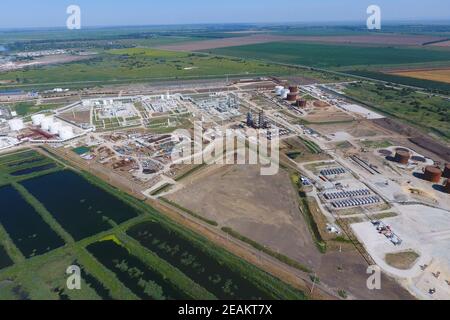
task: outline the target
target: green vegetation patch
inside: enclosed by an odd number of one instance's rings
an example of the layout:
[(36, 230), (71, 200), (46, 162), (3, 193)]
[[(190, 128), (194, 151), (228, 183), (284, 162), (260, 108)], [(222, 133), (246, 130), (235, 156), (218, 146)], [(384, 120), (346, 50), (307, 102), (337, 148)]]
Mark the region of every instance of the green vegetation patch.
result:
[(351, 70), (343, 72), (367, 78), (404, 85), (409, 86), (421, 88), (435, 92), (445, 94), (450, 94), (450, 84), (442, 82), (416, 78), (396, 75), (373, 71), (365, 70)]
[(366, 82), (354, 83), (348, 85), (344, 92), (349, 97), (356, 101), (366, 105), (375, 110), (421, 128), (450, 140), (450, 114), (449, 101), (441, 97), (429, 95), (406, 88), (398, 88), (381, 84), (377, 84)]
[[(284, 67), (259, 61), (236, 58), (229, 58), (197, 53), (184, 53), (150, 49), (133, 48), (131, 49), (111, 50), (100, 54), (91, 59), (63, 64), (24, 69), (0, 74), (0, 80), (12, 80), (17, 85), (30, 85), (37, 84), (41, 85), (60, 84), (71, 85), (82, 84), (99, 84), (112, 82), (143, 81), (153, 81), (167, 79), (190, 79), (210, 77), (221, 77), (237, 75), (243, 76), (260, 75), (291, 75), (298, 74), (298, 69), (290, 67)], [(6, 88), (12, 85), (5, 85)]]
[(277, 42), (273, 43), (269, 43), (223, 48), (210, 50), (211, 53), (216, 54), (246, 58), (259, 59), (288, 64), (303, 65), (321, 68), (335, 68), (353, 66), (388, 65), (395, 65), (441, 61), (450, 61), (450, 56), (448, 52), (437, 50), (430, 50), (419, 48), (403, 48), (372, 46), (341, 45), (325, 44), (316, 44), (300, 42)]

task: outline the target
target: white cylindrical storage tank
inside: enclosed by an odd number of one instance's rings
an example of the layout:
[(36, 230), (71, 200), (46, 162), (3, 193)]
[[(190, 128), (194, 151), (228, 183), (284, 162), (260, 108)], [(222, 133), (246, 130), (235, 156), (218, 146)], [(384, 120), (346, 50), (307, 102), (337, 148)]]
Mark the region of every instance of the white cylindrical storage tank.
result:
[(62, 125), (60, 122), (53, 122), (50, 126), (50, 133), (53, 134), (58, 134), (60, 129)]
[(41, 124), (41, 128), (46, 131), (48, 131), (49, 130), (51, 125), (53, 122), (53, 118), (51, 117), (46, 117), (42, 120)]
[(282, 90), (285, 88), (282, 86), (276, 86), (275, 89), (275, 93), (280, 96), (282, 92)]
[(23, 120), (19, 119), (11, 119), (13, 120), (9, 120), (8, 123), (11, 131), (20, 131), (20, 130), (24, 129), (24, 125)]
[(70, 127), (66, 126), (62, 126), (59, 131), (59, 135), (62, 140), (65, 140), (70, 139), (74, 137), (73, 129)]
[(43, 114), (36, 114), (38, 115), (34, 115), (31, 117), (33, 125), (38, 126), (40, 126), (42, 121), (45, 117)]
[(282, 99), (286, 99), (288, 95), (290, 92), (290, 90), (288, 89), (283, 89), (281, 93), (281, 97)]

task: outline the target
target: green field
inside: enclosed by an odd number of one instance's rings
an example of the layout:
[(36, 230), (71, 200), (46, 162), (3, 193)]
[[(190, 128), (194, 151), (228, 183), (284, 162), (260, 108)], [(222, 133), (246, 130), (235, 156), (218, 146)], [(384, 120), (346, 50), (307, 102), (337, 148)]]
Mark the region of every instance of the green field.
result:
[(47, 66), (42, 68), (28, 69), (0, 74), (0, 80), (14, 80), (18, 85), (57, 84), (85, 83), (100, 84), (110, 82), (156, 80), (161, 79), (190, 79), (210, 77), (222, 77), (236, 75), (244, 76), (261, 75), (292, 75), (300, 73), (297, 68), (285, 67), (253, 60), (245, 60), (237, 58), (228, 58), (201, 54), (183, 53), (149, 49), (132, 48), (128, 49), (109, 50), (88, 61), (70, 63), (62, 65)]
[(353, 66), (396, 65), (418, 63), (426, 63), (440, 61), (445, 61), (450, 63), (450, 52), (443, 50), (437, 50), (417, 48), (404, 48), (365, 46), (345, 45), (319, 44), (296, 42), (277, 42), (275, 43), (269, 43), (216, 49), (207, 51), (216, 54), (246, 58), (259, 59), (281, 63), (308, 66), (320, 68), (337, 68)]
[(376, 110), (404, 121), (417, 127), (436, 134), (450, 140), (450, 110), (448, 100), (435, 96), (431, 96), (405, 88), (401, 89), (383, 85), (364, 82), (355, 84), (348, 85), (345, 91), (346, 95), (359, 101), (366, 104)]

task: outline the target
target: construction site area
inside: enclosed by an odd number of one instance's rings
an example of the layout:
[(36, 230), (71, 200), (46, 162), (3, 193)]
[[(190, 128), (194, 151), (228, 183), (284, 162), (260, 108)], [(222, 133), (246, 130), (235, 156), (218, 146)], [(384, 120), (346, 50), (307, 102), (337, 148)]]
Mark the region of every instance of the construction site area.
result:
[[(391, 130), (384, 115), (345, 99), (323, 85), (301, 85), (280, 79), (263, 78), (174, 89), (151, 94), (137, 93), (86, 97), (46, 114), (36, 113), (25, 119), (9, 115), (1, 125), (0, 150), (43, 145), (57, 156), (142, 199), (177, 212), (193, 223), (205, 225), (213, 231), (239, 241), (275, 261), (295, 269), (306, 283), (315, 286), (335, 297), (346, 299), (450, 299), (450, 160), (421, 144), (414, 143), (410, 135)], [(249, 130), (264, 130), (270, 141), (278, 133), (280, 142), (278, 174), (267, 176), (260, 175), (262, 163), (243, 165), (220, 163), (209, 165), (193, 160), (222, 145), (227, 129), (246, 140), (244, 147), (249, 153)], [(383, 271), (382, 290), (369, 290), (366, 285), (367, 266), (377, 264)], [(190, 155), (182, 162), (174, 160), (174, 155), (181, 157), (183, 151)], [(201, 140), (194, 129), (199, 123), (201, 127)]]

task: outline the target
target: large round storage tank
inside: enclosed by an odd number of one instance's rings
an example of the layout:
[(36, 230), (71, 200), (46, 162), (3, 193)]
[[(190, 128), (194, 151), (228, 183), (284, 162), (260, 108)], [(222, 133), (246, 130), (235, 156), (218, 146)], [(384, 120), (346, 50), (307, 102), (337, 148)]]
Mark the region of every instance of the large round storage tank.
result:
[(70, 139), (74, 137), (73, 129), (70, 127), (66, 126), (62, 126), (59, 131), (59, 135), (62, 140), (66, 140)]
[(290, 92), (288, 89), (283, 89), (281, 93), (281, 98), (283, 99), (287, 99), (288, 95)]
[(443, 176), (446, 178), (450, 179), (450, 163), (447, 163), (444, 168)]
[(292, 85), (288, 87), (290, 88), (289, 89), (291, 93), (298, 93), (298, 87), (293, 85)]
[(297, 100), (297, 93), (295, 93), (291, 92), (287, 94), (287, 101), (294, 102)]
[(19, 131), (23, 129), (24, 129), (24, 125), (23, 120), (19, 119), (11, 119), (13, 120), (9, 120), (8, 123), (9, 126), (11, 131)]
[(41, 129), (46, 130), (44, 131), (49, 131), (50, 129), (51, 124), (53, 124), (53, 118), (51, 117), (45, 117), (41, 122)]
[(279, 96), (281, 95), (283, 90), (284, 90), (284, 87), (282, 86), (276, 86), (275, 89), (275, 93)]
[(402, 150), (398, 150), (395, 155), (395, 159), (394, 157), (395, 162), (397, 162), (401, 164), (407, 165), (408, 164), (411, 157), (411, 155), (409, 151)]
[(42, 121), (45, 117), (43, 114), (36, 114), (38, 115), (33, 115), (31, 118), (33, 125), (38, 126), (40, 126)]
[(439, 183), (441, 179), (442, 175), (442, 172), (440, 168), (438, 167), (433, 166), (429, 166), (425, 168), (424, 175), (424, 179), (430, 182), (437, 183)]
[(50, 126), (50, 133), (53, 134), (58, 134), (60, 129), (62, 125), (60, 122), (53, 122)]

